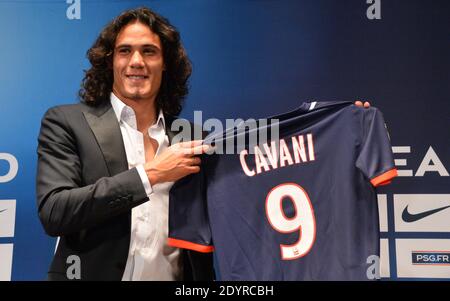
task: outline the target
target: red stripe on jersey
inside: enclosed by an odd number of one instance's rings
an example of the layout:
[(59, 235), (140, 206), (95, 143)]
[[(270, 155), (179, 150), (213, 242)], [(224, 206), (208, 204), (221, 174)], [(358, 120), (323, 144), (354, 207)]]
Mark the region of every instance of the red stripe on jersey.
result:
[(386, 185), (390, 183), (392, 179), (398, 175), (396, 167), (370, 180), (371, 184), (375, 187), (383, 185)]
[(209, 253), (214, 251), (214, 247), (212, 246), (207, 246), (186, 241), (172, 238), (168, 238), (167, 242), (169, 246), (180, 248), (193, 250), (199, 252), (205, 253)]

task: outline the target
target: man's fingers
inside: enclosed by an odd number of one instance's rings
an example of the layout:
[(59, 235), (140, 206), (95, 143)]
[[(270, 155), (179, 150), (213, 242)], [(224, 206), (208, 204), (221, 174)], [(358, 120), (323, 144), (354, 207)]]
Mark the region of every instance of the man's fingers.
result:
[(183, 149), (183, 153), (187, 155), (192, 155), (190, 156), (202, 154), (208, 151), (211, 147), (210, 145), (199, 145), (197, 146)]
[(364, 102), (357, 100), (359, 101), (355, 101), (354, 104), (359, 107), (369, 108), (371, 106), (370, 103), (371, 102), (366, 101), (363, 103)]
[(198, 166), (188, 166), (190, 167), (186, 167), (186, 169), (188, 172), (188, 174), (191, 174), (200, 172), (200, 167)]
[(192, 158), (191, 159), (191, 165), (200, 165), (201, 163), (201, 159), (198, 157), (194, 157)]
[(203, 141), (204, 140), (193, 140), (191, 141), (181, 142), (177, 144), (183, 148), (191, 148), (202, 145)]

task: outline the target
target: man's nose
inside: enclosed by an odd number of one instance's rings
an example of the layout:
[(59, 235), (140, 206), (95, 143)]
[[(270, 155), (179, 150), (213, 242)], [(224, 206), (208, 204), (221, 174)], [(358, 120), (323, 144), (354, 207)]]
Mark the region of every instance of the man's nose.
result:
[(142, 55), (141, 55), (139, 51), (135, 51), (132, 55), (130, 63), (130, 66), (133, 67), (138, 68), (143, 67), (144, 64)]

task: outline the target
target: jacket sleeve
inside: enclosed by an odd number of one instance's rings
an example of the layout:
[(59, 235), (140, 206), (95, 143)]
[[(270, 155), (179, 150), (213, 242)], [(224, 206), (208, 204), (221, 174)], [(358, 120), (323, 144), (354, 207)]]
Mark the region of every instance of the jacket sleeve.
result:
[(61, 108), (53, 108), (46, 113), (42, 120), (38, 141), (38, 160), (36, 186), (37, 206), (40, 220), (47, 234), (51, 236), (62, 236), (89, 228), (128, 211), (132, 208), (148, 200), (148, 199), (136, 168), (131, 169), (110, 177), (104, 177), (97, 180), (94, 184), (88, 185), (83, 184), (81, 168), (82, 161), (78, 153), (77, 142)]

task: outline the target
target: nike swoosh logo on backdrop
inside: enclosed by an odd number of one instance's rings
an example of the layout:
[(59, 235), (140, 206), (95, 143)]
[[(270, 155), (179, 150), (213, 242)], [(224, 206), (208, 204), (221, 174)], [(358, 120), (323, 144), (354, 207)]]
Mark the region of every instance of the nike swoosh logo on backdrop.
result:
[(408, 206), (406, 206), (402, 213), (402, 219), (406, 222), (411, 223), (409, 222), (414, 222), (421, 219), (450, 207), (450, 206), (445, 206), (440, 208), (434, 209), (427, 211), (415, 214), (412, 214), (408, 212)]

